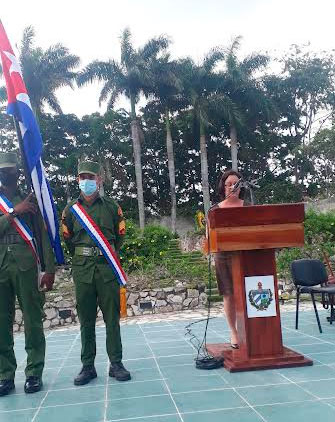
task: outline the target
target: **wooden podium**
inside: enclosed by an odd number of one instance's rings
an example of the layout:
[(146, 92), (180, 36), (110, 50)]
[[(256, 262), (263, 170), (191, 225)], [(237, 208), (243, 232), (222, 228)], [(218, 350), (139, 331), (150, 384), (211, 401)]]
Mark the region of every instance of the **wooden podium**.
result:
[[(239, 349), (232, 349), (229, 344), (207, 344), (207, 351), (215, 357), (224, 357), (224, 367), (231, 372), (264, 369), (312, 365), (313, 361), (294, 351), (283, 346), (282, 339), (280, 312), (278, 297), (275, 255), (275, 248), (304, 246), (304, 204), (284, 204), (282, 205), (267, 205), (249, 206), (234, 208), (217, 208), (210, 211), (208, 216), (209, 226), (210, 248), (211, 252), (233, 251), (232, 268), (239, 343)], [(271, 283), (264, 288), (264, 281)]]

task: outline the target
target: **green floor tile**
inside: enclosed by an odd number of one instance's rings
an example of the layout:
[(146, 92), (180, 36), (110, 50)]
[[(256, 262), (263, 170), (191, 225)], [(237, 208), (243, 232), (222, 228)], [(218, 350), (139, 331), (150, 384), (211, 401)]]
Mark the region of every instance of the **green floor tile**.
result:
[(157, 368), (157, 365), (154, 358), (150, 357), (151, 358), (145, 358), (130, 360), (123, 360), (123, 362), (126, 368), (130, 371), (140, 369), (144, 369)]
[(294, 382), (313, 380), (324, 379), (335, 378), (335, 369), (326, 366), (322, 366), (312, 365), (314, 366), (309, 366), (297, 368), (284, 368), (277, 371), (286, 377), (290, 380)]
[(220, 372), (222, 376), (226, 381), (228, 385), (233, 387), (254, 386), (262, 386), (266, 384), (279, 384), (287, 381), (278, 373), (274, 371), (252, 371), (231, 373), (222, 369)]
[(73, 387), (73, 389), (52, 391), (52, 392), (48, 394), (43, 404), (43, 407), (76, 404), (91, 402), (103, 401), (105, 392), (105, 386), (95, 386), (91, 384), (89, 386)]
[(129, 419), (129, 422), (180, 422), (182, 421), (179, 415), (177, 414), (173, 415), (164, 416), (146, 417), (138, 419), (136, 418)]
[(218, 410), (216, 411), (193, 413), (187, 414), (182, 414), (184, 422), (222, 422), (226, 421), (233, 422), (262, 422), (262, 419), (257, 415), (255, 411), (250, 408), (245, 408), (241, 409)]
[(86, 403), (78, 405), (74, 405), (54, 407), (41, 408), (34, 422), (100, 422), (104, 420), (104, 402), (100, 403)]
[(223, 389), (221, 390), (206, 391), (187, 393), (173, 394), (174, 399), (180, 412), (199, 411), (220, 409), (227, 408), (242, 407), (247, 405), (232, 389)]
[(332, 399), (328, 399), (323, 402), (330, 404), (335, 410), (335, 393)]
[(186, 343), (185, 340), (174, 340), (176, 341), (172, 341), (165, 343), (150, 343), (150, 346), (154, 352), (158, 349), (163, 349), (167, 347), (176, 347), (185, 346)]
[(128, 398), (154, 395), (167, 394), (168, 392), (164, 382), (162, 381), (130, 382), (113, 384), (109, 386), (108, 391), (108, 400)]
[(18, 410), (25, 409), (38, 408), (42, 400), (45, 396), (47, 392), (40, 391), (42, 392), (35, 393), (31, 395), (28, 395), (24, 393), (16, 394), (18, 393), (12, 393), (7, 396), (0, 398), (0, 411)]
[(123, 360), (132, 359), (147, 358), (152, 357), (153, 354), (149, 348), (148, 349), (144, 348), (140, 348), (140, 347), (135, 350), (133, 349), (135, 348), (130, 349), (129, 347), (128, 349), (123, 346), (124, 351), (123, 354)]
[(172, 376), (166, 379), (166, 383), (168, 384), (169, 388), (172, 393), (186, 392), (204, 390), (227, 387), (227, 383), (218, 375), (209, 373), (205, 375), (195, 375), (186, 377), (177, 375)]
[(335, 354), (335, 345), (334, 345), (327, 343), (319, 343), (306, 345), (302, 345), (291, 348), (303, 354), (307, 354), (325, 352), (334, 352)]
[(311, 355), (312, 360), (316, 359), (323, 364), (335, 364), (335, 353), (333, 352), (329, 352), (331, 353), (320, 353)]
[[(147, 416), (172, 415), (176, 413), (176, 409), (169, 395), (165, 395), (163, 396), (148, 397), (118, 400), (113, 400), (108, 402), (107, 415), (108, 420), (112, 420), (132, 418), (138, 418)], [(152, 418), (152, 422), (154, 422), (156, 418)]]
[(175, 365), (184, 364), (190, 364), (194, 363), (194, 358), (196, 357), (195, 353), (191, 353), (179, 356), (164, 357), (158, 358), (157, 359), (158, 364), (161, 368), (163, 367)]
[(318, 398), (330, 398), (335, 397), (335, 380), (331, 380), (313, 381), (305, 382), (298, 384), (300, 385), (306, 390), (317, 397)]
[(267, 422), (314, 422), (318, 420), (324, 422), (334, 422), (335, 418), (335, 409), (320, 401), (293, 403), (278, 405), (256, 407), (256, 410), (264, 417)]
[(7, 412), (3, 412), (5, 413), (0, 412), (0, 421), (3, 422), (31, 422), (32, 419), (37, 410), (38, 409), (36, 409), (32, 410), (15, 411)]
[(169, 378), (173, 376), (185, 377), (186, 378), (190, 376), (210, 375), (214, 372), (200, 370), (195, 367), (194, 361), (191, 361), (191, 364), (189, 361), (187, 364), (161, 367), (161, 371), (164, 377)]
[(192, 354), (194, 353), (194, 349), (190, 346), (186, 344), (182, 344), (181, 346), (177, 347), (160, 348), (158, 349), (153, 350), (155, 357), (167, 356), (185, 354)]
[(253, 387), (251, 388), (247, 387), (239, 388), (238, 391), (240, 395), (244, 398), (252, 405), (258, 405), (276, 403), (281, 403), (295, 401), (310, 400), (314, 397), (308, 393), (304, 391), (296, 385), (290, 384), (284, 385), (276, 385), (260, 387)]

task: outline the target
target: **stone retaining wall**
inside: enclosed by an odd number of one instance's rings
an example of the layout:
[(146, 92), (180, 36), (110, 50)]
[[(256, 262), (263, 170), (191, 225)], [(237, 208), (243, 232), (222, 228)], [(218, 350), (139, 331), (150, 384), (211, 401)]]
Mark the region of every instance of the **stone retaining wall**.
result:
[[(172, 311), (178, 311), (186, 309), (193, 309), (199, 307), (203, 307), (207, 302), (207, 297), (204, 287), (190, 289), (183, 285), (173, 287), (161, 288), (150, 290), (146, 290), (138, 292), (134, 291), (127, 292), (127, 315), (130, 316), (155, 313), (164, 313)], [(79, 323), (74, 301), (72, 298), (64, 298), (60, 294), (51, 301), (47, 301), (44, 306), (45, 317), (43, 323), (44, 328), (47, 329)], [(14, 329), (15, 333), (24, 329), (24, 325), (22, 312), (17, 305), (16, 309)], [(102, 320), (102, 312), (98, 310), (97, 318)], [(67, 310), (69, 315), (64, 315)]]

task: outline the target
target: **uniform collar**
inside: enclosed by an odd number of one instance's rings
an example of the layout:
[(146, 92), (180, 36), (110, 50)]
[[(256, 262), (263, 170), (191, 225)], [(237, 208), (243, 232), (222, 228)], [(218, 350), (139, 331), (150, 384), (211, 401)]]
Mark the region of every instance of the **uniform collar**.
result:
[[(94, 200), (89, 204), (92, 205), (98, 201), (102, 201), (102, 199), (99, 193), (97, 193), (96, 198), (95, 196)], [(84, 198), (81, 193), (78, 198), (78, 202), (81, 204), (86, 204), (88, 203)]]

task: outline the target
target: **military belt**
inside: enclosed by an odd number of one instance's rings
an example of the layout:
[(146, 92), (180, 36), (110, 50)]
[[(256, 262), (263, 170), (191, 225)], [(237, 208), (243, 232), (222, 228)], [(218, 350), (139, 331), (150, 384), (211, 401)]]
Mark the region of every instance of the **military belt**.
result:
[(77, 246), (76, 248), (75, 246), (75, 255), (84, 256), (99, 256), (104, 255), (98, 247), (81, 247)]
[(24, 242), (22, 238), (19, 234), (13, 233), (8, 233), (10, 234), (6, 234), (0, 237), (0, 245), (7, 245), (23, 243)]

